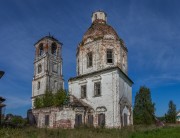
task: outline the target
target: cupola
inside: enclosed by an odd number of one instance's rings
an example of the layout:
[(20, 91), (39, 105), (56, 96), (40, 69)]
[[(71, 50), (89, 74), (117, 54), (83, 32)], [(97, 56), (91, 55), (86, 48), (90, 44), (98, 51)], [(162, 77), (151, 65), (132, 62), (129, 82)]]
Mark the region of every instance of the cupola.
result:
[(106, 23), (107, 21), (107, 16), (105, 12), (101, 11), (97, 11), (93, 13), (92, 16), (92, 23), (96, 22), (101, 23)]

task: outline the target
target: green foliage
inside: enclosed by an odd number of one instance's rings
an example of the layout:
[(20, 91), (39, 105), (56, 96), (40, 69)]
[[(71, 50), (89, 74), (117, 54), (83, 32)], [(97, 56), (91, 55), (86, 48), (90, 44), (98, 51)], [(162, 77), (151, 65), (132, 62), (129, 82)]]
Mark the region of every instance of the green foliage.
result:
[(45, 91), (45, 93), (42, 98), (43, 103), (43, 107), (49, 107), (53, 106), (54, 96), (51, 91)]
[(57, 106), (61, 106), (63, 103), (64, 105), (64, 103), (67, 99), (67, 95), (65, 90), (61, 89), (62, 90), (58, 90), (56, 94), (55, 92), (54, 99), (54, 105)]
[(27, 123), (27, 119), (20, 116), (19, 115), (7, 114), (3, 122), (3, 125), (7, 125), (17, 127), (21, 127), (26, 125)]
[(36, 97), (34, 102), (34, 106), (36, 109), (44, 107), (60, 106), (64, 104), (65, 104), (65, 103), (68, 99), (68, 98), (67, 94), (65, 90), (61, 89), (62, 90), (58, 90), (54, 95), (51, 91), (45, 91), (45, 94), (44, 95), (40, 97)]
[(43, 99), (40, 97), (36, 97), (34, 103), (34, 107), (38, 109), (38, 108), (42, 108), (43, 106)]
[(176, 106), (173, 102), (172, 100), (170, 101), (169, 102), (169, 108), (167, 114), (165, 114), (165, 119), (167, 123), (176, 123)]
[(15, 124), (21, 125), (25, 125), (25, 124), (27, 121), (28, 120), (24, 119), (20, 116), (13, 116), (11, 122)]
[(134, 120), (134, 124), (146, 124), (148, 125), (154, 123), (155, 108), (155, 104), (153, 102), (152, 104), (150, 89), (144, 86), (142, 88), (141, 86), (139, 92), (136, 93), (134, 107), (133, 114)]
[(133, 128), (131, 127), (126, 128), (122, 129), (115, 129), (95, 128), (88, 128), (68, 129), (50, 129), (44, 128), (46, 129), (40, 128), (42, 129), (38, 128), (29, 127), (12, 129), (13, 128), (4, 128), (0, 129), (0, 138), (179, 138), (180, 136), (179, 129), (180, 131), (180, 126), (159, 128), (153, 127), (137, 126), (139, 127), (134, 126)]
[(162, 122), (166, 121), (165, 120), (165, 116), (161, 116), (163, 117), (158, 117), (156, 118)]

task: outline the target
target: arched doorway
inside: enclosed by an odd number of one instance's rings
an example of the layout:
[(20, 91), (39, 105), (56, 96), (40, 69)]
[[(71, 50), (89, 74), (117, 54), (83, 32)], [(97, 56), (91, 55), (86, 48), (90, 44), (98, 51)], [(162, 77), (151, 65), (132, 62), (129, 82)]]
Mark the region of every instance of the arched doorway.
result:
[(126, 113), (125, 112), (123, 116), (124, 120), (123, 118), (124, 126), (127, 126), (128, 124), (128, 119), (127, 121), (128, 117)]
[(82, 124), (82, 114), (76, 114), (75, 119), (75, 127), (81, 126)]

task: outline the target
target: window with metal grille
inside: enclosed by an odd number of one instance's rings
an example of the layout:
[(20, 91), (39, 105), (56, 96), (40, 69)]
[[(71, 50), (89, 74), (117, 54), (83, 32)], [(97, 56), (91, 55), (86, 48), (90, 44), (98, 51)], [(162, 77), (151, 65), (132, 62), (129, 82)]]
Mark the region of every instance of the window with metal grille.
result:
[(100, 96), (101, 94), (101, 83), (99, 82), (95, 82), (94, 85), (94, 95), (96, 96)]
[(111, 49), (107, 49), (107, 63), (113, 63), (113, 50)]
[(81, 86), (81, 98), (86, 98), (86, 85), (82, 85), (84, 86)]
[(89, 52), (87, 55), (87, 67), (92, 67), (93, 60), (92, 53), (93, 52)]

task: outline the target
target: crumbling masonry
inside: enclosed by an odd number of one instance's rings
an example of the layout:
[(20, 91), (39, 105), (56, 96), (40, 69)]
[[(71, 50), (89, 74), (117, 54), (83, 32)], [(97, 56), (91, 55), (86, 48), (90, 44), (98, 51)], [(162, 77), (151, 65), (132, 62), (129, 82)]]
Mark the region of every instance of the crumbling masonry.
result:
[[(70, 98), (70, 102), (67, 106), (50, 108), (34, 109), (32, 110), (36, 120), (38, 127), (47, 127), (54, 128), (58, 127), (67, 128), (73, 128), (84, 124), (95, 127), (102, 126), (109, 128), (121, 128), (121, 127), (133, 124), (132, 103), (132, 85), (133, 83), (128, 76), (128, 64), (127, 55), (128, 51), (123, 41), (112, 27), (107, 24), (107, 16), (105, 12), (101, 11), (93, 12), (92, 19), (92, 23), (88, 30), (87, 30), (77, 48), (76, 59), (76, 68), (77, 76), (69, 79), (68, 83)], [(34, 66), (34, 76), (32, 86), (32, 108), (33, 104), (34, 98), (38, 96), (43, 95), (45, 90), (48, 89), (54, 91), (60, 88), (64, 88), (64, 82), (62, 76), (62, 65), (61, 50), (62, 44), (57, 40), (51, 36), (46, 36), (40, 40), (35, 44), (36, 52)]]

